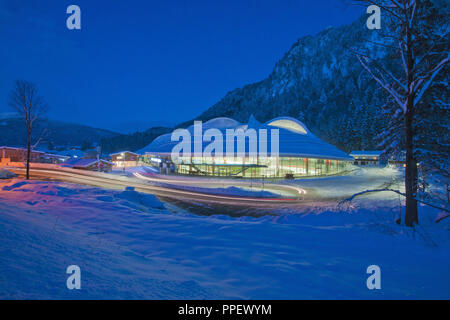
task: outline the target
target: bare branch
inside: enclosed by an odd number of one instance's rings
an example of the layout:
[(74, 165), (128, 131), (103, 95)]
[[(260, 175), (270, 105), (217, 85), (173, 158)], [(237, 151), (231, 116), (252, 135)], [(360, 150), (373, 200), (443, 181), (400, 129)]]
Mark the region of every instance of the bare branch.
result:
[[(367, 190), (360, 192), (354, 194), (348, 198), (341, 200), (338, 204), (338, 206), (343, 204), (347, 202), (350, 202), (355, 198), (361, 195), (369, 193), (380, 192), (388, 191), (389, 192), (393, 192), (402, 196), (406, 196), (406, 194), (401, 192), (398, 190), (388, 188), (384, 188), (382, 189), (375, 189)], [(440, 207), (434, 204), (418, 199), (415, 199), (419, 202), (434, 208), (448, 212), (450, 212), (450, 210), (444, 207)]]
[(362, 65), (369, 73), (375, 81), (376, 80), (381, 86), (381, 87), (385, 89), (391, 96), (403, 111), (404, 112), (406, 112), (406, 107), (405, 103), (401, 101), (401, 96), (396, 90), (380, 79), (380, 77), (377, 77), (367, 65), (366, 63), (362, 61), (361, 56), (357, 55), (358, 59)]
[(447, 57), (437, 64), (434, 68), (427, 72), (425, 76), (424, 76), (418, 81), (416, 86), (415, 86), (414, 90), (416, 93), (419, 89), (422, 84), (422, 87), (415, 97), (414, 102), (415, 104), (419, 103), (423, 95), (430, 86), (437, 75), (443, 68), (448, 62), (449, 60), (448, 55)]
[(41, 97), (37, 95), (37, 88), (33, 83), (22, 80), (17, 80), (15, 84), (10, 96), (9, 104), (11, 108), (15, 110), (25, 121), (27, 137), (27, 150), (26, 173), (26, 178), (29, 179), (29, 170), (30, 166), (31, 150), (40, 142), (41, 138), (38, 139), (35, 145), (31, 146), (32, 132), (34, 122), (47, 110), (47, 106)]

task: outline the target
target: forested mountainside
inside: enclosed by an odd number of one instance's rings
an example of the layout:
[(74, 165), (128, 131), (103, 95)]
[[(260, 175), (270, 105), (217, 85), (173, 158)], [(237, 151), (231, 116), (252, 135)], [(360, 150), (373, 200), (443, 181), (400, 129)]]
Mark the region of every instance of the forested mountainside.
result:
[(173, 130), (172, 128), (160, 127), (154, 127), (144, 131), (126, 135), (127, 134), (123, 134), (112, 137), (108, 137), (101, 139), (100, 143), (102, 148), (102, 152), (109, 153), (127, 150), (130, 151), (136, 151), (144, 147), (153, 141), (157, 137), (161, 135), (169, 132)]
[[(33, 144), (40, 140), (39, 145), (67, 147), (78, 146), (88, 148), (99, 143), (102, 138), (110, 138), (120, 135), (111, 131), (73, 123), (52, 120), (40, 119), (35, 124), (32, 133), (32, 142)], [(0, 136), (0, 145), (23, 147), (26, 146), (26, 128), (24, 120), (15, 115), (11, 115), (0, 118), (0, 126), (2, 134)]]
[[(231, 91), (221, 100), (200, 115), (197, 119), (205, 121), (215, 117), (226, 116), (245, 123), (252, 114), (260, 121), (266, 121), (278, 116), (291, 116), (303, 121), (314, 134), (348, 152), (352, 149), (372, 149), (377, 147), (376, 135), (387, 125), (381, 113), (381, 108), (385, 101), (384, 93), (361, 65), (352, 51), (355, 47), (371, 46), (370, 41), (377, 38), (377, 30), (367, 30), (365, 23), (365, 16), (351, 24), (337, 28), (329, 28), (316, 35), (303, 37), (298, 40), (274, 67), (273, 71), (266, 79)], [(384, 55), (382, 47), (373, 46), (373, 50), (378, 50), (377, 54)], [(180, 126), (192, 125), (192, 120), (179, 125)]]

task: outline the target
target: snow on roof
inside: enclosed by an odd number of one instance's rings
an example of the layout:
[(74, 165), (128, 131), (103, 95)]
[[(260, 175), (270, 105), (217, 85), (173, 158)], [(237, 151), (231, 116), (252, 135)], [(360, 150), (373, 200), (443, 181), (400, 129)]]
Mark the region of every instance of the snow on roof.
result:
[[(236, 127), (240, 125), (240, 123), (233, 119), (225, 117), (219, 117), (207, 121), (203, 123), (203, 127), (207, 129), (211, 128), (222, 129), (232, 128)], [(188, 128), (193, 127), (192, 125)]]
[(84, 156), (84, 152), (80, 150), (75, 149), (73, 150), (65, 150), (57, 152), (57, 154), (71, 157), (80, 158)]
[(45, 157), (63, 158), (68, 158), (66, 159), (70, 158), (70, 156), (62, 155), (59, 154), (45, 153), (44, 156)]
[(4, 146), (0, 146), (0, 149), (13, 149), (14, 150), (23, 149), (25, 148), (14, 147)]
[(136, 155), (140, 155), (139, 154), (134, 152), (128, 151), (120, 151), (122, 152), (117, 152), (109, 154), (111, 156), (120, 154), (124, 153), (128, 153)]
[(378, 151), (374, 150), (376, 151), (353, 151), (348, 154), (351, 156), (379, 156), (381, 155), (383, 151)]
[(113, 163), (103, 159), (98, 160), (96, 159), (71, 159), (64, 162), (63, 166), (74, 167), (87, 167), (94, 164), (98, 163), (99, 161), (102, 162), (112, 165), (113, 165)]
[[(27, 148), (17, 147), (4, 146), (0, 146), (0, 149), (5, 149), (16, 150), (27, 151)], [(34, 153), (40, 153), (44, 154), (46, 152), (35, 150), (32, 149), (31, 152)]]
[(266, 124), (270, 126), (273, 126), (286, 129), (295, 132), (295, 133), (306, 134), (308, 133), (308, 130), (304, 124), (298, 120), (294, 118), (290, 117), (278, 117), (267, 122)]
[[(261, 124), (253, 118), (250, 119), (248, 124), (242, 124), (232, 119), (223, 117), (210, 120), (202, 124), (202, 131), (212, 128), (218, 129), (223, 135), (223, 152), (226, 153), (226, 129), (235, 129), (240, 128), (246, 131), (250, 129), (258, 130), (263, 129), (267, 129), (267, 151), (270, 155), (271, 137), (270, 129), (278, 129), (279, 133), (279, 156), (285, 156), (302, 157), (350, 161), (354, 159), (344, 152), (318, 138), (308, 130), (304, 124), (294, 118), (286, 117), (280, 117), (269, 121), (265, 124)], [(171, 133), (160, 136), (147, 146), (137, 152), (143, 153), (156, 154), (170, 154), (172, 150), (178, 143), (178, 141), (171, 141)], [(194, 126), (192, 125), (187, 128), (193, 138), (194, 132)], [(249, 145), (247, 138), (245, 144), (245, 149), (248, 155)], [(210, 141), (203, 141), (203, 151)], [(236, 140), (234, 150), (238, 150)]]

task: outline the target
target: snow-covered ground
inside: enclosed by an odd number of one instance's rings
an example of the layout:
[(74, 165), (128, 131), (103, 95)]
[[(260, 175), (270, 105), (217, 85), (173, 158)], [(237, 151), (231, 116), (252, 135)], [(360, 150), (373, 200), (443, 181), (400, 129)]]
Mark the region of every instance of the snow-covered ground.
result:
[[(139, 177), (141, 181), (145, 181), (164, 186), (185, 190), (189, 190), (214, 194), (222, 194), (248, 196), (259, 196), (274, 197), (278, 196), (291, 197), (298, 195), (298, 190), (290, 190), (276, 189), (280, 187), (293, 186), (307, 191), (301, 194), (301, 198), (307, 201), (343, 199), (361, 191), (373, 189), (390, 188), (403, 191), (402, 172), (396, 168), (382, 167), (356, 167), (347, 174), (343, 175), (303, 178), (293, 180), (277, 179), (240, 179), (175, 175), (162, 175), (150, 167), (141, 166), (128, 168), (124, 170), (113, 170), (113, 174), (130, 177)], [(396, 199), (399, 195), (382, 193), (378, 195), (383, 199)]]
[[(298, 179), (291, 182), (293, 184), (308, 188), (315, 190), (315, 197), (319, 199), (334, 198), (344, 198), (365, 190), (386, 188), (387, 187), (403, 191), (402, 172), (395, 168), (383, 167), (363, 167), (359, 168), (355, 167), (355, 170), (346, 175), (342, 175), (304, 179)], [(386, 199), (386, 194), (382, 193), (381, 197)]]
[[(281, 215), (258, 217), (198, 216), (161, 202), (151, 195), (128, 191), (109, 190), (66, 183), (37, 181), (26, 182), (20, 179), (0, 181), (0, 298), (7, 299), (23, 298), (36, 299), (107, 299), (219, 299), (226, 298), (253, 299), (366, 298), (370, 299), (395, 298), (450, 298), (450, 254), (449, 219), (434, 223), (439, 211), (428, 207), (420, 206), (420, 226), (413, 230), (396, 224), (393, 219), (404, 209), (395, 197), (384, 200), (380, 194), (371, 194), (357, 199), (350, 205), (328, 207), (319, 214), (303, 214), (296, 211)], [(368, 290), (366, 286), (366, 268), (373, 263), (381, 267), (381, 290)], [(75, 264), (81, 267), (81, 290), (67, 290), (66, 285), (66, 267)], [(317, 187), (320, 178), (291, 182), (310, 188)], [(348, 186), (330, 188), (329, 192), (351, 187), (351, 178), (341, 178), (341, 184), (348, 180)], [(355, 176), (362, 183), (369, 178)]]

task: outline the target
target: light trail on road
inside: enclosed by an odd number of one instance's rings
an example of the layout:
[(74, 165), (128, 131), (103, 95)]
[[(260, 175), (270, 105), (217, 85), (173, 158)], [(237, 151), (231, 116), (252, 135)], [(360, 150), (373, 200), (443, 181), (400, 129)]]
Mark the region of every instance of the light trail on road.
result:
[[(199, 179), (192, 180), (178, 179), (167, 179), (160, 176), (156, 178), (145, 176), (137, 172), (133, 172), (133, 175), (138, 178), (143, 180), (150, 181), (156, 183), (161, 183), (161, 182), (175, 185), (192, 184), (198, 185), (200, 183), (203, 185), (207, 184), (216, 185), (220, 184), (224, 184), (229, 181), (220, 181), (222, 182), (217, 181), (205, 180), (200, 181)], [(301, 196), (307, 194), (307, 192), (305, 189), (295, 186), (289, 185), (271, 184), (266, 184), (265, 186), (272, 189), (276, 189), (276, 188), (289, 190), (293, 190), (296, 196)], [(241, 182), (234, 181), (230, 186), (235, 186), (239, 185), (248, 187), (250, 185), (258, 185), (258, 183), (252, 182)]]
[[(126, 187), (134, 187), (137, 191), (149, 193), (164, 198), (171, 198), (179, 201), (183, 199), (188, 202), (193, 201), (211, 203), (222, 203), (227, 205), (246, 206), (253, 206), (257, 207), (269, 204), (297, 205), (303, 202), (296, 198), (263, 198), (239, 196), (223, 195), (210, 194), (202, 192), (182, 190), (167, 187), (151, 185), (134, 181), (128, 177), (110, 175), (104, 174), (87, 172), (82, 170), (70, 169), (54, 169), (32, 168), (30, 170), (31, 178), (37, 178), (52, 179), (60, 181), (91, 185), (105, 188), (120, 189)], [(19, 168), (15, 168), (10, 170), (21, 175), (25, 174), (25, 169)]]

